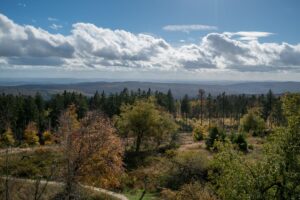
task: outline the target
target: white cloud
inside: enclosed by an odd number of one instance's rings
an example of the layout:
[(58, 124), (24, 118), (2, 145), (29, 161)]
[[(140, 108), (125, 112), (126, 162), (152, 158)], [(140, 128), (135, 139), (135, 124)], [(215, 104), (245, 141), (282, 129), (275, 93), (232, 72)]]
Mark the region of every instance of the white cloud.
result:
[(238, 32), (225, 32), (224, 34), (228, 35), (230, 37), (236, 36), (240, 38), (237, 39), (247, 41), (253, 40), (256, 40), (262, 37), (268, 37), (274, 34), (275, 33), (266, 32), (250, 31), (242, 31)]
[(25, 3), (18, 3), (17, 5), (21, 7), (24, 7), (25, 9), (26, 5)]
[(53, 23), (53, 25), (52, 23), (49, 27), (54, 30), (57, 30), (63, 28), (63, 26), (58, 24)]
[(192, 24), (190, 25), (167, 25), (163, 27), (163, 30), (168, 31), (172, 31), (183, 32), (188, 33), (192, 31), (208, 31), (215, 30), (219, 29), (215, 26), (204, 25), (198, 24)]
[[(62, 63), (64, 58), (69, 58), (73, 56), (74, 51), (75, 51), (68, 38), (62, 35), (56, 34), (52, 34), (42, 29), (27, 25), (22, 26), (15, 23), (4, 15), (0, 14), (0, 57), (5, 58), (8, 64), (15, 65), (36, 65), (36, 63), (40, 63), (41, 66), (42, 64), (40, 60), (46, 61), (42, 65), (54, 65), (53, 59), (57, 59), (57, 63)], [(52, 62), (47, 63), (47, 57)]]
[(58, 21), (58, 19), (53, 17), (48, 17), (48, 19), (47, 17), (48, 21)]
[(147, 34), (134, 34), (124, 30), (114, 30), (98, 27), (92, 24), (84, 23), (78, 23), (74, 24), (70, 35), (52, 34), (42, 29), (27, 25), (19, 25), (9, 19), (5, 16), (0, 14), (0, 67), (22, 68), (23, 66), (34, 68), (53, 66), (68, 70), (88, 70), (116, 71), (189, 72), (201, 71), (212, 72), (256, 72), (270, 72), (274, 73), (279, 72), (300, 73), (300, 44), (295, 45), (284, 43), (260, 43), (257, 39), (244, 41), (238, 37), (247, 37), (256, 38), (269, 36), (271, 33), (263, 32), (210, 33), (203, 37), (198, 43), (192, 44), (183, 43), (173, 46), (161, 38)]

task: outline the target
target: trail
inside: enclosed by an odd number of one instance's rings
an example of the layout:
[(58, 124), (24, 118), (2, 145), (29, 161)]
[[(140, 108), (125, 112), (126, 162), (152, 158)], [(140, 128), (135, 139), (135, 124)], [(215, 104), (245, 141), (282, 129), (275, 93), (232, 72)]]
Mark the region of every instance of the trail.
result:
[[(117, 193), (101, 188), (99, 188), (82, 184), (80, 184), (81, 187), (87, 189), (91, 190), (95, 192), (109, 196), (120, 200), (127, 200), (129, 199), (125, 196), (121, 194)], [(46, 184), (50, 186), (50, 185), (54, 186), (58, 186), (63, 187), (64, 185), (64, 183), (63, 182), (51, 181), (42, 180), (41, 179), (40, 184)], [(16, 178), (14, 177), (10, 177), (7, 179), (22, 182), (26, 182), (31, 184), (35, 184), (36, 182), (36, 180), (32, 179)], [(1, 179), (5, 179), (7, 177), (3, 177), (2, 175)]]
[[(36, 150), (58, 150), (59, 148), (59, 146), (58, 145), (54, 145), (52, 146), (44, 146), (28, 147), (24, 148), (14, 147), (8, 148), (8, 154), (16, 154), (21, 153), (32, 152)], [(6, 153), (6, 149), (0, 149), (0, 155), (2, 155)]]
[(196, 143), (193, 139), (192, 133), (180, 133), (179, 136), (179, 140), (180, 146), (178, 150), (181, 151), (185, 151), (195, 149), (200, 149), (201, 144), (202, 146), (204, 145), (203, 141), (197, 142)]

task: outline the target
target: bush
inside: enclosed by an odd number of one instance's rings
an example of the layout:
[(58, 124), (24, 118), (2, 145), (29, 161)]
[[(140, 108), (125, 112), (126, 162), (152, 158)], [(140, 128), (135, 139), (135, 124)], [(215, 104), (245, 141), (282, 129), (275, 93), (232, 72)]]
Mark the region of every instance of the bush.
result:
[(209, 164), (209, 162), (205, 156), (198, 152), (192, 151), (188, 151), (190, 152), (183, 152), (179, 153), (170, 159), (168, 164), (166, 164), (166, 168), (165, 173), (161, 175), (161, 180), (163, 187), (165, 187), (176, 190), (180, 188), (183, 184), (188, 183), (192, 181), (198, 180), (199, 181), (206, 181), (207, 177), (207, 172)]
[(253, 136), (264, 135), (265, 125), (265, 123), (263, 119), (257, 114), (253, 111), (250, 110), (250, 111), (241, 118), (240, 122), (239, 131), (241, 132), (252, 133)]
[(207, 131), (207, 128), (206, 127), (199, 124), (196, 124), (193, 129), (193, 137), (194, 141), (200, 141), (204, 139), (204, 136)]
[[(15, 177), (29, 178), (33, 178), (40, 177), (44, 178), (48, 177), (51, 173), (52, 168), (54, 165), (54, 163), (57, 163), (57, 167), (55, 169), (55, 174), (53, 178), (60, 175), (61, 165), (59, 164), (62, 158), (60, 153), (54, 152), (51, 150), (38, 149), (32, 152), (13, 154), (9, 154), (9, 160), (8, 167), (9, 171), (8, 174)], [(6, 166), (5, 165), (5, 158), (1, 156), (0, 162), (0, 166)], [(3, 167), (0, 170), (0, 174), (5, 174), (7, 168)]]
[(220, 140), (220, 141), (224, 141), (225, 137), (225, 134), (223, 130), (218, 127), (214, 125), (215, 126), (210, 127), (208, 132), (209, 132), (208, 138), (206, 140), (206, 145), (208, 149), (212, 148), (214, 145), (215, 141)]
[(248, 144), (248, 149), (253, 150), (254, 148), (254, 146), (250, 144), (249, 146)]
[(165, 187), (160, 193), (160, 195), (161, 199), (168, 200), (175, 200), (176, 198), (176, 192), (169, 189), (165, 189)]
[(176, 119), (176, 123), (179, 127), (179, 131), (187, 132), (191, 132), (193, 130), (192, 123), (193, 123), (190, 119), (186, 119), (180, 118), (181, 119)]
[(245, 135), (241, 133), (237, 133), (239, 134), (232, 134), (231, 139), (231, 141), (232, 143), (237, 145), (239, 149), (240, 150), (246, 152), (248, 149), (248, 143), (247, 143)]
[(193, 200), (216, 200), (217, 198), (206, 188), (198, 182), (194, 182), (196, 183), (191, 183), (183, 185), (177, 193), (176, 196), (176, 200), (188, 200), (186, 199)]

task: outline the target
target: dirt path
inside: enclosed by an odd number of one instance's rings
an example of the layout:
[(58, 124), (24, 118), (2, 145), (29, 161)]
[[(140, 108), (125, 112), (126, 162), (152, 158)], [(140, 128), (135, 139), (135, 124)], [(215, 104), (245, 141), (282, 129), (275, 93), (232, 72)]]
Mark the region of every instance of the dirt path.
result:
[(203, 141), (197, 142), (196, 143), (193, 139), (192, 133), (180, 133), (179, 136), (180, 146), (178, 150), (180, 151), (184, 151), (189, 150), (197, 149), (201, 148), (204, 144), (204, 142)]
[(206, 147), (205, 142), (204, 140), (200, 141), (194, 141), (193, 138), (192, 133), (180, 133), (179, 136), (179, 140), (180, 146), (178, 149), (179, 152), (196, 151), (202, 153), (208, 157), (206, 158), (212, 159), (213, 157), (212, 153), (207, 150)]
[[(86, 189), (87, 189), (91, 190), (100, 194), (103, 194), (112, 197), (116, 199), (123, 200), (127, 200), (129, 199), (125, 196), (121, 194), (117, 193), (104, 189), (91, 186), (80, 184), (80, 186)], [(61, 182), (51, 181), (42, 180), (41, 179), (40, 184), (46, 184), (50, 186), (56, 186), (63, 187), (64, 185), (65, 184)], [(9, 177), (10, 181), (11, 180), (22, 182), (26, 182), (31, 184), (35, 184), (36, 182), (36, 180), (32, 179), (25, 179), (21, 178)], [(0, 177), (3, 179), (5, 179), (5, 177)]]
[[(16, 147), (12, 148), (8, 148), (8, 153), (11, 154), (16, 154), (21, 153), (32, 152), (36, 150), (55, 150), (59, 149), (59, 146), (37, 146), (35, 147), (30, 147), (22, 148)], [(0, 155), (2, 155), (6, 153), (6, 149), (0, 149)]]

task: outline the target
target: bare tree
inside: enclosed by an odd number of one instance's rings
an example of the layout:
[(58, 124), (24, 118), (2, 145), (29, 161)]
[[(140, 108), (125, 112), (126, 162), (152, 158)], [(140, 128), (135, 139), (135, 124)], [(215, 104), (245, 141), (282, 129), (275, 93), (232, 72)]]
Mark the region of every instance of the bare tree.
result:
[(200, 100), (200, 120), (202, 126), (203, 120), (203, 103), (205, 92), (205, 90), (201, 89), (199, 89), (198, 94), (198, 96)]

